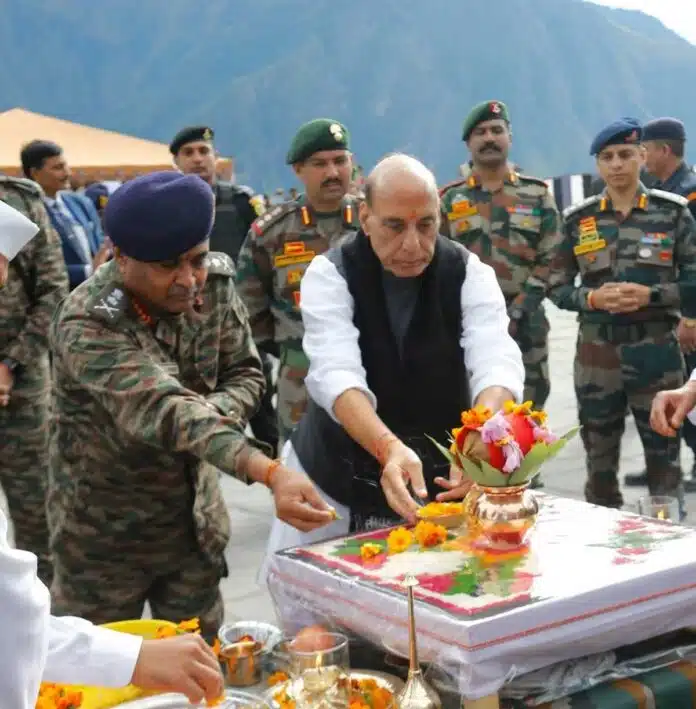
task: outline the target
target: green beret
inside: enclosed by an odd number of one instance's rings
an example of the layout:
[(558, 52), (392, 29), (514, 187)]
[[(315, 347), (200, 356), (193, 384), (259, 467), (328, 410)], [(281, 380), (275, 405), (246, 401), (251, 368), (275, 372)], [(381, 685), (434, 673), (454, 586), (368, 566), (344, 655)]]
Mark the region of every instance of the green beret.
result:
[(469, 137), (476, 126), (485, 121), (496, 119), (501, 119), (509, 123), (510, 118), (507, 106), (502, 102), (494, 100), (489, 100), (476, 105), (470, 112), (466, 118), (463, 125), (463, 141), (468, 141)]
[(298, 131), (293, 139), (286, 158), (287, 164), (291, 165), (305, 160), (315, 153), (324, 150), (349, 150), (350, 136), (345, 126), (336, 120), (321, 118), (305, 123)]
[(176, 134), (169, 147), (170, 151), (172, 155), (177, 155), (179, 151), (185, 144), (197, 141), (212, 141), (214, 138), (214, 131), (207, 126), (191, 126), (183, 128)]

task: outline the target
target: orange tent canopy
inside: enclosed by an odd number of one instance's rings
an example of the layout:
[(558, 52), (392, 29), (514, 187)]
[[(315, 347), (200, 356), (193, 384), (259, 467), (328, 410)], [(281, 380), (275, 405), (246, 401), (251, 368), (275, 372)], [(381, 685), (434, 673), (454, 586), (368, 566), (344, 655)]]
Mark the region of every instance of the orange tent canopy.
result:
[[(172, 157), (166, 144), (125, 135), (32, 112), (19, 108), (14, 108), (0, 114), (0, 171), (9, 175), (22, 176), (19, 155), (23, 145), (35, 139), (54, 141), (62, 147), (69, 165), (77, 178), (87, 180), (122, 180), (151, 171), (173, 169)], [(223, 164), (232, 162), (224, 159)]]

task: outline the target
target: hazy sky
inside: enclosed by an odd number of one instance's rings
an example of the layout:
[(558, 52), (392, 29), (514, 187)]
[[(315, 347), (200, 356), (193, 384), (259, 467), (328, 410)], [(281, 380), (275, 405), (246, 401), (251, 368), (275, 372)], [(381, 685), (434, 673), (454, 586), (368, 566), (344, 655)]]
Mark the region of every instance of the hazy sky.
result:
[(654, 16), (660, 20), (669, 28), (680, 34), (696, 45), (696, 0), (592, 0), (600, 4), (613, 7), (638, 10)]

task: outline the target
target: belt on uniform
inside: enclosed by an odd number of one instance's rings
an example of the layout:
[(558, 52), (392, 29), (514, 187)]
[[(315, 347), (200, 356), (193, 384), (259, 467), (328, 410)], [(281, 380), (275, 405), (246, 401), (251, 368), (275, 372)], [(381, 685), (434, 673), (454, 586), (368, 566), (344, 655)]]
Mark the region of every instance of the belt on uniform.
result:
[(617, 344), (628, 344), (637, 343), (650, 338), (664, 336), (674, 330), (674, 324), (670, 322), (645, 321), (627, 324), (595, 323), (581, 322), (580, 327), (583, 334)]

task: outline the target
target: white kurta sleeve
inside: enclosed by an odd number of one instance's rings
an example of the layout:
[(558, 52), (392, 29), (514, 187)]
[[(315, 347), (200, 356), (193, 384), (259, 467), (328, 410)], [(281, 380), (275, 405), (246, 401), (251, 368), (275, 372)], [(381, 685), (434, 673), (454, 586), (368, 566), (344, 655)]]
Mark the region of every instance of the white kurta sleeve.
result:
[(484, 389), (493, 386), (506, 387), (518, 402), (522, 401), (525, 373), (520, 349), (508, 332), (509, 322), (504, 297), (492, 268), (485, 264), (472, 252), (468, 259), (466, 276), (461, 291), (462, 333), (460, 342), (463, 350), (470, 383), (472, 403)]
[(0, 200), (0, 253), (11, 261), (19, 252), (39, 231), (39, 227), (24, 215), (17, 210)]
[(34, 709), (45, 663), (50, 609), (49, 591), (37, 577), (37, 561), (35, 556), (29, 552), (12, 549), (7, 542), (7, 519), (0, 510), (0, 629), (0, 679), (1, 705), (18, 709)]
[(303, 349), (309, 361), (309, 371), (305, 381), (309, 396), (336, 421), (333, 409), (336, 399), (348, 389), (362, 390), (376, 409), (376, 398), (368, 387), (359, 345), (359, 333), (353, 322), (354, 304), (346, 282), (334, 264), (324, 256), (318, 255), (312, 260), (301, 281), (300, 307), (304, 326)]
[(139, 654), (142, 642), (141, 638), (99, 628), (82, 619), (50, 616), (50, 596), (48, 590), (38, 577), (36, 556), (28, 552), (12, 549), (7, 542), (7, 519), (0, 510), (0, 654), (0, 705), (20, 709), (34, 709), (41, 681), (65, 684), (83, 684), (116, 687), (125, 686), (130, 682)]
[(139, 655), (142, 644), (142, 637), (113, 631), (93, 625), (87, 621), (79, 618), (50, 616), (47, 659), (42, 681), (61, 683), (98, 686), (118, 688), (130, 683)]
[[(696, 425), (696, 409), (692, 409), (687, 415), (688, 420), (693, 424)], [(690, 375), (689, 381), (696, 381), (696, 369), (694, 369)]]

